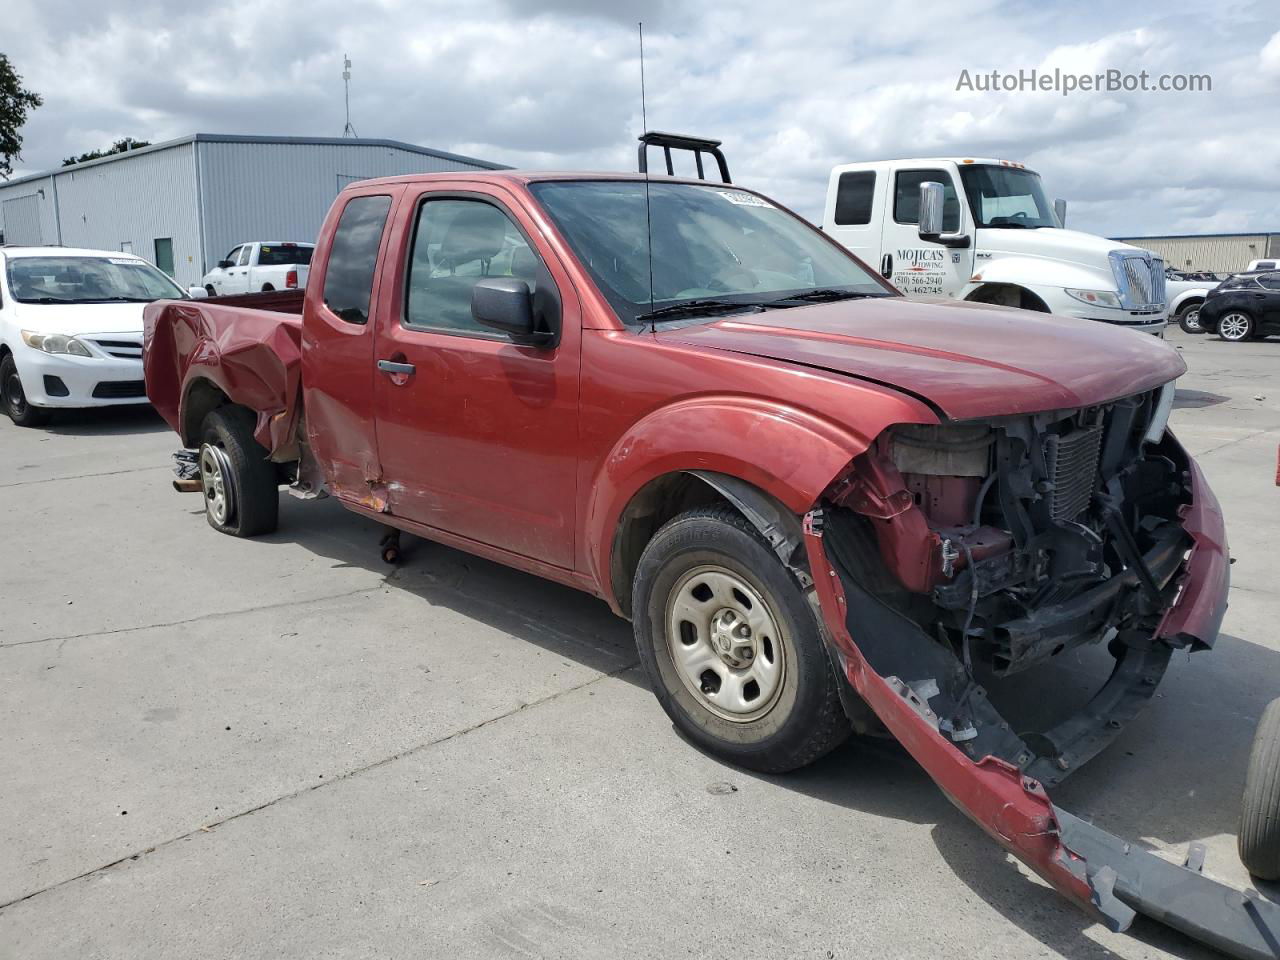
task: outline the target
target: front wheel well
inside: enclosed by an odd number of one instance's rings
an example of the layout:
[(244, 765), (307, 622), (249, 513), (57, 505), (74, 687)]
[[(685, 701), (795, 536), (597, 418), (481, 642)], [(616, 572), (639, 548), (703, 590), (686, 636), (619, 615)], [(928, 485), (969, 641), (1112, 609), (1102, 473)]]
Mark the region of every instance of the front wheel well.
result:
[(782, 555), (792, 540), (799, 544), (801, 521), (772, 496), (743, 480), (727, 475), (708, 472), (678, 471), (654, 478), (633, 495), (619, 518), (613, 540), (610, 563), (610, 578), (616, 604), (624, 616), (631, 617), (632, 585), (641, 556), (649, 542), (661, 527), (673, 518), (692, 509), (723, 504), (739, 513)]
[(1190, 297), (1179, 303), (1175, 311), (1175, 315), (1180, 315), (1193, 307), (1203, 305), (1205, 298), (1200, 295), (1195, 297)]
[(965, 299), (969, 302), (984, 303), (1015, 307), (1045, 313), (1051, 312), (1046, 303), (1037, 295), (1031, 291), (1015, 284), (1001, 283), (987, 283), (972, 291)]

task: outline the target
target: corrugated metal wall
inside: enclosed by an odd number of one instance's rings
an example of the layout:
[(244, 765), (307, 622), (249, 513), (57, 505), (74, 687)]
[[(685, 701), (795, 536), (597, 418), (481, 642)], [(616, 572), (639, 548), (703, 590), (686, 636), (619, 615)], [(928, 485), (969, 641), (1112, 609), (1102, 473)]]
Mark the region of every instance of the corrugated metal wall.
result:
[(0, 182), (0, 231), (4, 231), (5, 243), (37, 244), (57, 242), (57, 225), (55, 215), (55, 197), (52, 177), (41, 177), (8, 184)]
[(1168, 265), (1178, 270), (1207, 271), (1218, 273), (1228, 273), (1242, 271), (1250, 261), (1270, 255), (1268, 247), (1280, 247), (1280, 235), (1257, 234), (1253, 235), (1219, 235), (1164, 237), (1118, 238), (1123, 241), (1152, 251), (1163, 257)]
[(189, 142), (153, 152), (142, 153), (117, 161), (92, 165), (56, 174), (63, 245), (112, 250), (131, 249), (133, 253), (154, 262), (156, 238), (171, 238), (176, 278), (181, 285), (197, 284), (202, 276), (193, 146)]
[(380, 145), (347, 144), (244, 143), (199, 141), (200, 182), (204, 219), (206, 265), (210, 266), (240, 242), (255, 240), (313, 241), (333, 200), (342, 186), (357, 179), (415, 173), (481, 169), (470, 164)]

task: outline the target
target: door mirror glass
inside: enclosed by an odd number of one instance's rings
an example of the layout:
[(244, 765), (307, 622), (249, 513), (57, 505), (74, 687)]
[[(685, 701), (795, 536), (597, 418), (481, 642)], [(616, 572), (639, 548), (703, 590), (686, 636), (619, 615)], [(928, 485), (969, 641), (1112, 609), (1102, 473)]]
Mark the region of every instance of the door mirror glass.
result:
[(940, 182), (926, 181), (919, 185), (919, 205), (918, 234), (921, 239), (935, 239), (942, 234), (944, 198), (944, 187)]
[(523, 279), (509, 278), (487, 278), (476, 283), (472, 291), (471, 309), (473, 317), (477, 323), (506, 333), (515, 342), (531, 342), (536, 339), (532, 295), (528, 284)]

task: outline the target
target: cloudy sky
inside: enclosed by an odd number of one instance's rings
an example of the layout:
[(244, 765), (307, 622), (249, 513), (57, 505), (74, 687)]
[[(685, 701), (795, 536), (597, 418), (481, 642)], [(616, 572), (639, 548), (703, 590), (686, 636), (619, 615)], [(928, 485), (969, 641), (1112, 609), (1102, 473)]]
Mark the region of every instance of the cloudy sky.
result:
[[(529, 168), (634, 169), (634, 140), (641, 128), (636, 21), (645, 22), (649, 127), (721, 137), (737, 181), (763, 190), (807, 216), (819, 217), (829, 167), (838, 162), (908, 156), (965, 155), (1019, 159), (1043, 174), (1048, 194), (1069, 200), (1071, 226), (1109, 235), (1280, 229), (1280, 20), (1273, 2), (1186, 3), (996, 2), (897, 4), (874, 2), (621, 3), (616, 0), (298, 0), (285, 4), (229, 0), (198, 4), (108, 0), (4, 0), (0, 49), (45, 101), (26, 126), (21, 172), (37, 171), (126, 135), (155, 142), (195, 132), (337, 136), (343, 128), (341, 62), (344, 51), (353, 59), (352, 116), (359, 135), (408, 141)], [(986, 92), (956, 89), (962, 72), (1051, 70), (1079, 73), (1209, 74), (1210, 92)]]

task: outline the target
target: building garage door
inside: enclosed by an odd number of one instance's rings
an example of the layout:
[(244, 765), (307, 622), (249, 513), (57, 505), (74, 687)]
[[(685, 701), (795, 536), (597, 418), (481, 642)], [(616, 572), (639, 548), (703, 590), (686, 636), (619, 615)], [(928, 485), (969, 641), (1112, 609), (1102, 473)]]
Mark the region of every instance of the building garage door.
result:
[(38, 245), (43, 243), (40, 222), (39, 198), (35, 194), (4, 201), (2, 210), (5, 242), (9, 244)]

